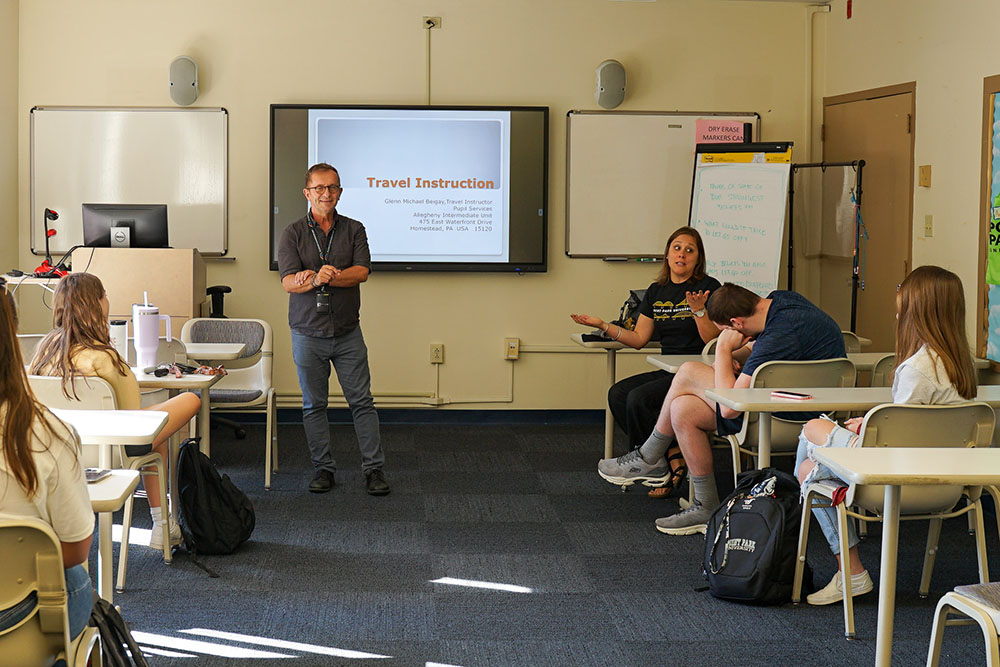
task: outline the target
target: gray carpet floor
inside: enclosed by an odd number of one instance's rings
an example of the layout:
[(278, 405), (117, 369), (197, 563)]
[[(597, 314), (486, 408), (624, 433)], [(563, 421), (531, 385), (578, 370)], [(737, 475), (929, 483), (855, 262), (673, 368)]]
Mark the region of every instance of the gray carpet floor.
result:
[[(339, 468), (332, 493), (315, 495), (305, 491), (311, 472), (300, 424), (279, 426), (281, 468), (269, 493), (263, 490), (263, 426), (250, 424), (248, 439), (239, 441), (224, 427), (213, 431), (213, 460), (255, 503), (257, 526), (251, 540), (232, 555), (202, 557), (218, 577), (212, 578), (181, 551), (168, 566), (148, 547), (131, 545), (127, 589), (115, 598), (153, 665), (460, 665), (464, 666), (791, 665), (866, 665), (874, 662), (877, 593), (855, 599), (857, 640), (844, 639), (841, 607), (784, 606), (759, 608), (718, 601), (702, 590), (703, 536), (669, 537), (655, 531), (652, 520), (677, 511), (677, 499), (653, 500), (637, 487), (626, 493), (600, 479), (594, 470), (604, 440), (601, 426), (532, 425), (498, 426), (382, 425), (391, 495), (379, 498), (365, 494), (353, 429), (348, 425), (332, 425)], [(919, 665), (925, 662), (934, 605), (942, 593), (977, 579), (975, 548), (963, 518), (945, 522), (929, 599), (916, 595), (927, 524), (907, 521), (901, 531), (893, 665)], [(946, 630), (943, 665), (983, 665), (986, 653), (977, 627)], [(815, 525), (808, 554), (820, 587), (833, 575), (834, 563)], [(863, 559), (877, 582), (880, 532), (878, 527), (860, 547)], [(987, 539), (992, 572), (1000, 572), (996, 521), (987, 516)], [(479, 588), (440, 582), (441, 577), (522, 587), (528, 592)], [(136, 502), (135, 527), (150, 527), (143, 501)], [(718, 475), (723, 488), (731, 478), (720, 451)]]

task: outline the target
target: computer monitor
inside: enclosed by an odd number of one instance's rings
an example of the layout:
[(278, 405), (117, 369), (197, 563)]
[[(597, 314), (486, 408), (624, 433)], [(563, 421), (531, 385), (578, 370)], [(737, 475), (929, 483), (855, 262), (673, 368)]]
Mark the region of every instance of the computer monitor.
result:
[(84, 245), (91, 247), (123, 247), (164, 248), (168, 246), (167, 204), (103, 204), (83, 203), (82, 210)]

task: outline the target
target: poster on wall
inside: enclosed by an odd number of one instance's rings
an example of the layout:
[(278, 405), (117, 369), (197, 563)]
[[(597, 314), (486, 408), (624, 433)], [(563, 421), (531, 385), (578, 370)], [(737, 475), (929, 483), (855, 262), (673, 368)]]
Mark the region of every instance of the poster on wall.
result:
[(1000, 92), (992, 95), (992, 119), (990, 180), (989, 201), (988, 199), (990, 225), (987, 240), (986, 282), (988, 286), (988, 300), (989, 310), (988, 319), (987, 358), (994, 361), (1000, 361), (1000, 103)]

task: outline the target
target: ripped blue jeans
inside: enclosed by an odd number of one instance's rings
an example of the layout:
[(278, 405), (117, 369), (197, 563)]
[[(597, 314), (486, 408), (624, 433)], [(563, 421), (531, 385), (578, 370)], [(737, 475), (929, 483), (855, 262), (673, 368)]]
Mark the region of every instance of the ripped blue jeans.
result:
[[(833, 447), (847, 447), (856, 446), (858, 435), (839, 425), (835, 425), (824, 444), (820, 445), (812, 443), (805, 437), (804, 432), (800, 432), (795, 465), (796, 477), (802, 463), (808, 458), (816, 464), (802, 485), (803, 492), (810, 482), (824, 480), (843, 481), (827, 467), (815, 461), (811, 453), (818, 446)], [(837, 511), (835, 507), (814, 507), (812, 511), (834, 555), (840, 555), (840, 550)], [(852, 548), (858, 544), (859, 540), (853, 521), (848, 521), (847, 547)], [(820, 418), (833, 421), (824, 416)]]

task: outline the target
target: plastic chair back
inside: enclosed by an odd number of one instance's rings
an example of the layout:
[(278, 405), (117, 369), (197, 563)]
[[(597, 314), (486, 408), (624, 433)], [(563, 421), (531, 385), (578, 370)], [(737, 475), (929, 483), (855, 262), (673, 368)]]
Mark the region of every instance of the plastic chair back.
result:
[(848, 353), (855, 353), (861, 351), (861, 345), (859, 337), (853, 332), (845, 330), (841, 331), (844, 340), (845, 350)]
[[(990, 447), (995, 421), (995, 413), (989, 405), (978, 401), (953, 405), (916, 405), (886, 404), (875, 407), (866, 414), (862, 425), (860, 446), (873, 447), (941, 448), (946, 447)], [(902, 486), (900, 504), (900, 514), (918, 514), (946, 512), (953, 508), (967, 488), (960, 485)], [(853, 488), (853, 503), (881, 514), (884, 500), (884, 486), (866, 485)], [(977, 486), (973, 491), (973, 499), (978, 498), (980, 490)]]
[[(5, 609), (19, 603), (34, 592), (37, 597), (37, 604), (27, 617), (9, 629), (0, 632), (0, 655), (4, 665), (35, 665), (52, 664), (57, 657), (71, 656), (73, 646), (70, 640), (67, 610), (67, 597), (60, 542), (50, 526), (35, 518), (0, 516), (0, 562), (4, 563), (0, 575), (0, 609)], [(86, 631), (80, 636), (87, 639), (92, 649), (97, 640), (95, 633)], [(79, 664), (79, 660), (70, 660), (68, 664)]]
[[(751, 388), (835, 387), (854, 387), (856, 380), (856, 370), (853, 362), (846, 358), (836, 358), (823, 360), (803, 361), (772, 361), (764, 363), (755, 370), (751, 379)], [(785, 419), (777, 416), (772, 416), (772, 451), (794, 451), (797, 446), (799, 432), (804, 422)], [(756, 424), (758, 417), (757, 413), (750, 413), (745, 416), (738, 440), (748, 446), (756, 446), (757, 436)], [(801, 411), (790, 405), (790, 412)]]
[(877, 360), (872, 369), (871, 374), (871, 387), (891, 387), (893, 378), (893, 372), (895, 368), (896, 362), (894, 353), (889, 353)]

